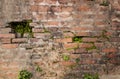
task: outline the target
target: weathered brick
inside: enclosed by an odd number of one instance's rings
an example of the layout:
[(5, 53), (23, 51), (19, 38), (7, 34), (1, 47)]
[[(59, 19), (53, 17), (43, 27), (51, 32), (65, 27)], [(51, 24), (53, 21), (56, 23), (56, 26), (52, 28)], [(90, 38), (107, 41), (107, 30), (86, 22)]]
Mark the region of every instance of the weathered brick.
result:
[(84, 48), (80, 49), (82, 48), (78, 48), (78, 50), (77, 48), (75, 52), (76, 54), (83, 53), (87, 53), (87, 50)]
[(65, 4), (69, 2), (68, 0), (59, 0), (57, 1), (61, 4)]
[(91, 36), (90, 32), (78, 32), (77, 31), (76, 36)]
[(90, 9), (91, 8), (87, 5), (80, 5), (80, 7), (79, 5), (77, 9), (80, 11), (89, 11)]
[(102, 43), (95, 43), (93, 44), (97, 47), (103, 47), (105, 45)]
[(113, 42), (120, 42), (120, 37), (116, 38), (110, 38), (110, 41)]
[[(32, 17), (38, 20), (44, 20), (45, 19), (45, 15), (41, 13), (37, 14), (36, 14)], [(39, 26), (40, 26), (40, 25), (39, 24)]]
[(33, 32), (37, 33), (42, 32), (44, 32), (44, 29), (40, 28), (33, 28), (32, 31)]
[(71, 27), (72, 30), (77, 31), (85, 31), (94, 30), (94, 28), (92, 27)]
[(118, 50), (115, 48), (106, 48), (102, 50), (103, 52), (108, 53), (116, 53)]
[(5, 34), (11, 32), (11, 28), (1, 28), (0, 31), (1, 34)]
[(71, 6), (62, 6), (61, 9), (62, 7), (62, 12), (72, 12), (73, 11), (73, 7)]
[(50, 38), (51, 37), (50, 33), (35, 33), (34, 32), (33, 37), (38, 38), (44, 38), (42, 39), (46, 38)]
[(7, 38), (2, 38), (1, 40), (0, 38), (0, 42), (4, 44), (9, 43), (11, 43), (11, 39)]
[(12, 43), (24, 43), (28, 41), (28, 39), (26, 38), (14, 38), (13, 40), (12, 38)]
[(82, 38), (82, 41), (85, 42), (96, 42), (97, 40), (97, 38), (92, 38), (88, 37), (90, 38)]
[(55, 39), (56, 42), (62, 42), (67, 43), (72, 42), (72, 38), (64, 38), (62, 39)]
[(18, 44), (2, 44), (1, 47), (7, 49), (13, 49), (18, 47)]
[(15, 38), (15, 34), (0, 34), (0, 38)]
[(80, 43), (79, 46), (81, 48), (89, 48), (93, 46), (93, 44), (89, 43)]
[(38, 5), (31, 5), (30, 8), (31, 11), (34, 12), (38, 11)]
[(93, 60), (86, 60), (81, 63), (83, 64), (95, 64), (95, 61)]
[(66, 43), (68, 44), (64, 44), (64, 48), (66, 49), (73, 48), (77, 48), (78, 46), (78, 44), (76, 43)]
[(46, 24), (44, 25), (49, 26), (58, 26), (59, 24), (59, 22), (57, 21), (49, 21), (44, 23)]
[(34, 0), (35, 3), (40, 3), (44, 1), (45, 0)]
[(60, 63), (64, 66), (70, 66), (75, 65), (75, 63), (70, 61), (63, 61)]
[(61, 12), (61, 7), (59, 6), (52, 6), (49, 8), (49, 12), (53, 11), (54, 12)]
[(65, 37), (74, 37), (74, 34), (70, 32), (66, 32), (62, 35)]
[(57, 0), (45, 0), (46, 3), (52, 4), (56, 4)]
[(49, 8), (50, 7), (46, 6), (39, 5), (38, 7), (38, 11), (41, 12), (48, 12)]

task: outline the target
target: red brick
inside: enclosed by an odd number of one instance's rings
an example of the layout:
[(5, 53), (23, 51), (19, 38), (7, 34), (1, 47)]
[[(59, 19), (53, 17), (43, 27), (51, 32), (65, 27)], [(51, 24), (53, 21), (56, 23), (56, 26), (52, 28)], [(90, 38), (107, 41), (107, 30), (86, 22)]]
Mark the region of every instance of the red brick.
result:
[(75, 31), (85, 31), (94, 30), (94, 28), (92, 27), (72, 27), (71, 29)]
[(11, 39), (7, 38), (2, 38), (1, 40), (0, 38), (1, 43), (6, 44), (7, 43), (11, 43)]
[(46, 3), (52, 4), (56, 4), (57, 0), (45, 0)]
[(76, 63), (69, 61), (63, 61), (60, 63), (64, 66), (71, 66), (76, 64)]
[(0, 34), (0, 38), (15, 38), (15, 34)]
[(91, 38), (87, 37), (89, 38), (82, 38), (82, 41), (85, 42), (96, 42), (97, 40), (97, 38)]
[(41, 12), (48, 12), (49, 7), (48, 6), (44, 6), (40, 5), (42, 6), (39, 5), (38, 7), (38, 11)]
[(45, 19), (52, 20), (57, 20), (58, 18), (58, 16), (49, 12), (45, 15)]
[(52, 26), (58, 26), (59, 24), (59, 22), (57, 21), (49, 21), (45, 23), (45, 25)]
[(115, 48), (106, 48), (102, 50), (103, 52), (108, 53), (116, 53), (118, 50)]
[(66, 18), (64, 19), (69, 18), (72, 16), (69, 14), (63, 14), (65, 15), (62, 14), (58, 16), (61, 18), (59, 19), (63, 19)]
[(76, 43), (66, 43), (68, 44), (64, 44), (64, 47), (65, 49), (76, 48), (78, 47), (78, 44)]
[(102, 43), (95, 43), (93, 44), (97, 47), (103, 47), (105, 45)]
[(111, 38), (110, 41), (113, 42), (120, 42), (120, 37), (116, 38)]
[(50, 37), (50, 33), (35, 33), (32, 35), (36, 38), (43, 38)]
[(45, 18), (44, 14), (37, 14), (33, 16), (33, 18), (41, 20), (45, 19)]
[(38, 10), (38, 5), (32, 5), (31, 4), (30, 9), (32, 12), (37, 12)]
[[(18, 76), (18, 72), (17, 74), (15, 71), (12, 71), (9, 73), (4, 74), (9, 78), (16, 79)], [(15, 72), (14, 74), (13, 72), (14, 72)]]
[(14, 38), (16, 39), (12, 39), (12, 43), (24, 43), (28, 41), (28, 39), (26, 38)]
[(85, 60), (85, 62), (84, 60), (82, 64), (95, 64), (95, 61), (93, 60)]
[(2, 44), (1, 46), (2, 48), (11, 49), (19, 47), (18, 46), (18, 44)]
[(80, 57), (80, 55), (76, 54), (71, 54), (70, 57), (71, 59), (75, 59)]
[(81, 48), (89, 48), (93, 46), (93, 44), (89, 43), (80, 43), (79, 46)]
[(91, 36), (90, 33), (91, 32), (78, 32), (77, 31), (76, 36)]
[(44, 32), (44, 29), (40, 28), (33, 28), (32, 31), (33, 32), (37, 33), (42, 32)]
[(74, 34), (70, 32), (66, 32), (62, 35), (65, 37), (74, 37)]
[(40, 40), (37, 38), (30, 38), (30, 41), (33, 42), (38, 42)]
[(61, 12), (61, 7), (59, 6), (60, 7), (56, 6), (52, 6), (49, 8), (49, 12), (53, 11), (54, 12)]
[(106, 25), (107, 23), (103, 21), (97, 21), (96, 20), (95, 25)]
[(44, 1), (45, 0), (34, 0), (35, 3), (40, 3)]
[(59, 0), (57, 1), (61, 4), (65, 4), (69, 2), (68, 0)]
[(72, 38), (65, 38), (61, 39), (55, 39), (56, 42), (62, 42), (67, 43), (68, 42), (72, 42)]
[(79, 5), (77, 9), (80, 11), (89, 11), (90, 9), (91, 8), (87, 5), (80, 5), (80, 7)]
[(62, 12), (72, 12), (73, 11), (73, 7), (67, 6), (62, 6), (61, 9), (62, 7)]

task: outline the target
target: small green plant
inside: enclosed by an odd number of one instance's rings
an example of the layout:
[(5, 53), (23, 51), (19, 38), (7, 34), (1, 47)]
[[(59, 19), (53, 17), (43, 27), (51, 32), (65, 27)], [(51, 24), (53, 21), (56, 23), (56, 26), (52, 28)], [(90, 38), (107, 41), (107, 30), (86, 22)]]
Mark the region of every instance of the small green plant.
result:
[(107, 31), (105, 30), (103, 30), (102, 33), (101, 37), (107, 39), (109, 42), (110, 37), (106, 35)]
[(63, 60), (65, 61), (67, 61), (71, 58), (67, 55), (63, 55)]
[(32, 73), (26, 70), (22, 70), (19, 72), (18, 79), (28, 79), (32, 78)]
[(38, 72), (42, 72), (43, 71), (41, 67), (37, 65), (36, 68), (37, 73)]
[(79, 42), (79, 43), (83, 42), (82, 39), (82, 37), (77, 36), (73, 38), (73, 42)]
[(29, 24), (30, 22), (31, 24), (32, 20), (24, 20), (26, 21), (14, 22), (9, 23), (11, 28), (13, 29), (14, 33), (18, 33), (22, 35), (21, 36), (22, 38), (24, 34), (27, 33), (28, 33), (30, 38), (31, 37), (33, 36), (32, 30), (32, 26), (31, 28)]
[(83, 78), (84, 79), (99, 79), (99, 75), (97, 74), (85, 74)]
[(78, 58), (75, 59), (76, 63), (79, 63), (80, 59)]
[(88, 48), (86, 48), (87, 51), (95, 49), (97, 49), (97, 48), (94, 44), (94, 42), (89, 43), (91, 44), (94, 45)]
[(109, 6), (109, 4), (108, 0), (103, 0), (103, 2), (99, 5), (105, 6)]

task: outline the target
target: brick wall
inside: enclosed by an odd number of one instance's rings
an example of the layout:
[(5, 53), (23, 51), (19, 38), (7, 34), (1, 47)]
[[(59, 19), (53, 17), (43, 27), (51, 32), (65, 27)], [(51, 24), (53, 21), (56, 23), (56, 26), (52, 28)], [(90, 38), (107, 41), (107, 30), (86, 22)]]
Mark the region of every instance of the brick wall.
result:
[[(119, 68), (120, 62), (120, 32), (119, 34), (120, 26), (120, 0), (110, 0), (108, 5), (103, 4), (103, 0), (21, 0), (19, 1), (15, 0), (9, 1), (11, 0), (0, 0), (0, 4), (5, 4), (0, 6), (0, 20), (0, 79), (17, 79), (20, 70), (26, 69), (31, 72), (33, 75), (32, 79), (81, 79), (85, 73), (97, 73), (101, 75), (107, 74), (105, 73), (119, 75), (120, 71), (120, 66)], [(15, 33), (12, 32), (13, 29), (6, 26), (10, 26), (6, 23), (11, 22), (19, 21), (27, 19), (31, 19), (33, 23), (30, 23), (31, 28), (32, 26), (33, 37), (27, 37), (17, 38)], [(38, 65), (42, 70), (42, 72), (39, 72), (35, 69)]]

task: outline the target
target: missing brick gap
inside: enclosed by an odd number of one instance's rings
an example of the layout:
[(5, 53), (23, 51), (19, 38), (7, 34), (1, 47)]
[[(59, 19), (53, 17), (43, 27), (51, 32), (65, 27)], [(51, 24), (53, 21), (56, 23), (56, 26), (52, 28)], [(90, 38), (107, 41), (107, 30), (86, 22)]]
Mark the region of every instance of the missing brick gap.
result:
[(33, 21), (31, 20), (25, 20), (21, 21), (14, 21), (7, 24), (10, 24), (6, 27), (9, 27), (13, 30), (11, 32), (15, 34), (16, 36), (16, 38), (21, 38), (25, 37), (29, 38), (33, 37), (32, 26), (31, 28), (30, 23)]
[(82, 38), (85, 36), (77, 36), (73, 37), (72, 41), (75, 42), (82, 43), (83, 42)]

